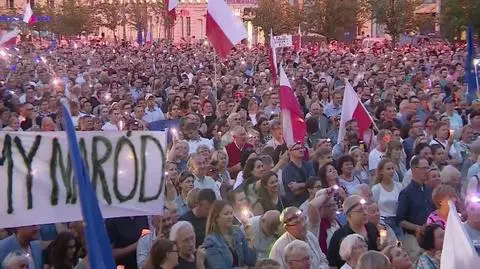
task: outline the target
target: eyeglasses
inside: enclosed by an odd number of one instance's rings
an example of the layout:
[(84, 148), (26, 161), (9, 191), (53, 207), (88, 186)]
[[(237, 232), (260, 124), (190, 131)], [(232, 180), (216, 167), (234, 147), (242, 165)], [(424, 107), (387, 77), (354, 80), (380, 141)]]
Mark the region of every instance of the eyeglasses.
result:
[(431, 168), (429, 167), (420, 167), (418, 166), (414, 168), (419, 169), (426, 170)]

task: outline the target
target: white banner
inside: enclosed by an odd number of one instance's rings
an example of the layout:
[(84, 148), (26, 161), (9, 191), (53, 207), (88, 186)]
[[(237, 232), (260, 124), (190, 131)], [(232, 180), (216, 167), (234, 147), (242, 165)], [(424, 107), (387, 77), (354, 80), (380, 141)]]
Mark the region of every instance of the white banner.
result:
[(282, 35), (278, 36), (274, 36), (274, 42), (275, 48), (290, 47), (293, 45), (292, 39), (292, 35)]
[[(73, 221), (82, 219), (77, 186), (73, 174), (65, 132), (0, 132), (0, 144), (2, 148), (0, 159), (0, 178), (2, 182), (0, 189), (0, 228)], [(87, 167), (100, 204), (100, 208), (104, 218), (158, 214), (163, 210), (164, 171), (166, 151), (166, 132), (77, 132), (81, 154)]]

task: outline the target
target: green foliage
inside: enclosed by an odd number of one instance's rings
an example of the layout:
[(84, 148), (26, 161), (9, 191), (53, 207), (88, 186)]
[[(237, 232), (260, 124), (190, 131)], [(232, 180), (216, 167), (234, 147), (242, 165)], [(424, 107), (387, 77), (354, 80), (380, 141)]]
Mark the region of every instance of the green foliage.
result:
[(476, 0), (444, 0), (443, 5), (443, 11), (442, 15), (440, 19), (442, 24), (442, 28), (444, 33), (446, 37), (452, 40), (456, 38), (460, 39), (462, 33), (470, 22), (473, 26), (475, 31), (480, 37), (480, 1)]
[(99, 19), (93, 7), (83, 3), (81, 1), (69, 0), (64, 0), (60, 6), (53, 8), (46, 6), (40, 6), (36, 9), (39, 14), (50, 16), (50, 22), (37, 25), (37, 30), (47, 30), (60, 35), (71, 37), (84, 33), (87, 34), (94, 32), (99, 24)]
[(416, 31), (418, 25), (418, 19), (415, 13), (416, 8), (421, 4), (421, 0), (367, 0), (371, 10), (373, 19), (378, 23), (386, 25), (386, 32), (391, 36), (393, 41), (395, 42), (401, 33)]
[(299, 9), (297, 5), (290, 5), (287, 1), (281, 0), (258, 0), (258, 7), (254, 9), (255, 16), (252, 20), (253, 26), (261, 27), (267, 36), (272, 28), (275, 34), (292, 33), (296, 33), (298, 27), (304, 20), (304, 16), (303, 11)]
[(107, 2), (103, 2), (96, 5), (96, 10), (100, 17), (100, 21), (99, 25), (107, 28), (113, 31), (115, 31), (118, 26), (122, 25), (125, 21), (125, 13), (124, 6), (117, 3), (110, 3), (108, 0)]

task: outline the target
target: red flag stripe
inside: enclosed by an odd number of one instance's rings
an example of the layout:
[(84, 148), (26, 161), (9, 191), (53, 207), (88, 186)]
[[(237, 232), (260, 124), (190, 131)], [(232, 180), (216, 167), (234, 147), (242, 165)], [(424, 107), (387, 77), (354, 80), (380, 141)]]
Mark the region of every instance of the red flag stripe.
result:
[(206, 22), (206, 34), (216, 51), (220, 58), (226, 58), (230, 51), (234, 46), (221, 28), (207, 11)]

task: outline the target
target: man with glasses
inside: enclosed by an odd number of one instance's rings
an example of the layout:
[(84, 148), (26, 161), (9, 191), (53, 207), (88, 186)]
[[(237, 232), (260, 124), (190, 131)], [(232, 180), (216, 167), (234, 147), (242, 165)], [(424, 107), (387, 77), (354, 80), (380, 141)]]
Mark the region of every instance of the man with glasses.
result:
[(368, 246), (368, 250), (374, 250), (378, 251), (377, 241), (379, 238), (379, 233), (375, 225), (368, 223), (367, 205), (367, 201), (360, 196), (356, 195), (352, 195), (345, 199), (343, 206), (343, 211), (347, 218), (347, 224), (343, 226), (334, 233), (329, 244), (327, 257), (330, 266), (338, 268), (342, 267), (345, 262), (339, 254), (341, 241), (347, 236), (355, 233), (361, 235), (366, 241)]
[(414, 260), (423, 252), (418, 245), (415, 235), (421, 231), (422, 227), (425, 223), (430, 213), (435, 210), (432, 200), (432, 189), (426, 186), (425, 183), (428, 178), (428, 174), (430, 167), (427, 159), (419, 156), (420, 157), (414, 157), (411, 161), (412, 178), (410, 184), (405, 189), (400, 192), (398, 200), (397, 216), (397, 220), (406, 233), (403, 244), (411, 259)]
[(286, 246), (285, 250), (284, 259), (288, 266), (288, 269), (306, 269), (310, 268), (311, 264), (310, 257), (308, 254), (308, 244), (300, 240), (294, 240)]
[(286, 194), (285, 196), (287, 205), (299, 207), (304, 202), (308, 199), (308, 192), (306, 191), (305, 184), (308, 178), (315, 175), (315, 172), (312, 163), (308, 161), (304, 161), (305, 149), (302, 142), (296, 142), (295, 144), (289, 147), (289, 151), (290, 161), (287, 165), (282, 171), (282, 175), (283, 183), (285, 190)]
[(310, 262), (310, 266), (306, 268), (317, 269), (328, 269), (328, 263), (325, 254), (321, 251), (318, 240), (313, 233), (307, 230), (305, 218), (307, 217), (296, 207), (289, 207), (284, 210), (280, 216), (280, 221), (283, 225), (285, 232), (275, 243), (272, 248), (270, 254), (270, 258), (275, 260), (280, 263), (282, 269), (288, 269), (289, 267), (284, 258), (286, 247), (288, 244), (296, 240), (300, 240), (306, 243), (308, 247), (306, 253), (308, 253), (308, 259)]

